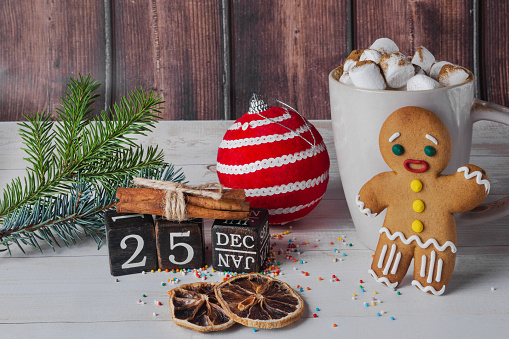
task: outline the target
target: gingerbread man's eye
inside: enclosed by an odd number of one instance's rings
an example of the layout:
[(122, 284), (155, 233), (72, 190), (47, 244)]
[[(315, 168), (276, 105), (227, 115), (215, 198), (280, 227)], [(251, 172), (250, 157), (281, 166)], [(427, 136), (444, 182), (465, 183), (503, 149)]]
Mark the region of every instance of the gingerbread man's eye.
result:
[(393, 153), (398, 156), (402, 155), (404, 153), (404, 149), (402, 145), (398, 144), (395, 144), (392, 148)]
[(428, 156), (432, 157), (433, 156), (436, 154), (436, 151), (434, 147), (430, 146), (426, 146), (424, 149), (424, 153)]

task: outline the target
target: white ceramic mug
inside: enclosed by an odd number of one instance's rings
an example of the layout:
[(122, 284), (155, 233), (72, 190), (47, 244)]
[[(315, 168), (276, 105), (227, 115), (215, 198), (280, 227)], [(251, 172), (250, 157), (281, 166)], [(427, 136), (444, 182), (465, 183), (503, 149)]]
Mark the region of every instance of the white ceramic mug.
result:
[[(483, 101), (474, 98), (474, 80), (459, 85), (423, 91), (368, 90), (340, 83), (332, 71), (329, 75), (329, 85), (332, 125), (336, 152), (342, 184), (348, 206), (359, 238), (368, 248), (375, 249), (379, 236), (378, 230), (382, 227), (385, 216), (385, 211), (375, 218), (368, 218), (359, 211), (355, 199), (362, 186), (376, 174), (391, 170), (380, 155), (378, 139), (381, 127), (388, 116), (397, 109), (407, 106), (416, 106), (424, 108), (438, 115), (448, 128), (452, 139), (452, 156), (449, 164), (443, 173), (452, 174), (460, 167), (469, 163), (472, 138), (473, 123), (480, 120), (489, 120), (509, 125), (509, 108)], [(509, 197), (483, 205), (468, 213), (457, 215), (457, 220), (460, 225), (468, 223), (478, 223), (493, 220), (509, 214)]]

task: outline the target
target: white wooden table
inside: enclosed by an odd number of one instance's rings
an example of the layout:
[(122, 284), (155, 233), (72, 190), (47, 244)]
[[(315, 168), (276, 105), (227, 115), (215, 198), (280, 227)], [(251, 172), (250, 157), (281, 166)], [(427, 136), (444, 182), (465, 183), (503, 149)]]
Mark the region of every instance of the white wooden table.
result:
[[(376, 283), (367, 272), (373, 252), (362, 245), (357, 238), (343, 195), (335, 155), (330, 121), (314, 121), (326, 142), (331, 160), (330, 182), (324, 198), (314, 211), (303, 219), (286, 226), (272, 227), (271, 234), (289, 230), (290, 234), (277, 241), (276, 249), (285, 249), (290, 237), (298, 243), (309, 241), (299, 259), (305, 264), (290, 262), (283, 255), (277, 256), (283, 275), (279, 277), (296, 289), (298, 284), (305, 288), (301, 294), (307, 305), (302, 319), (283, 329), (256, 331), (238, 324), (225, 331), (207, 335), (233, 337), (282, 337), (311, 338), (334, 337), (357, 338), (372, 337), (507, 338), (509, 331), (509, 217), (485, 224), (459, 228), (456, 270), (444, 296), (438, 297), (423, 293), (411, 286), (411, 271), (398, 289), (401, 294)], [(94, 240), (86, 238), (74, 246), (53, 251), (45, 245), (42, 256), (37, 250), (28, 249), (26, 255), (15, 249), (11, 258), (6, 252), (0, 254), (0, 338), (7, 338), (163, 338), (174, 337), (185, 338), (205, 336), (177, 326), (171, 320), (166, 292), (174, 285), (160, 286), (169, 278), (177, 276), (183, 284), (197, 281), (196, 277), (162, 273), (139, 274), (119, 277), (119, 283), (110, 275), (107, 248), (97, 249)], [(141, 141), (145, 144), (157, 144), (164, 149), (166, 160), (183, 169), (191, 184), (217, 181), (214, 168), (218, 145), (231, 121), (209, 122), (178, 122), (160, 122), (155, 131)], [(475, 125), (472, 162), (486, 168), (493, 186), (488, 200), (493, 200), (509, 193), (509, 128), (492, 123), (482, 122)], [(22, 159), (21, 143), (15, 123), (0, 123), (0, 184), (2, 188), (14, 177), (24, 174), (25, 164)], [(371, 302), (373, 296), (382, 301), (375, 306), (364, 307), (364, 302)], [(205, 227), (206, 244), (210, 245), (210, 220)], [(215, 272), (209, 280), (218, 281), (223, 277)], [(343, 237), (352, 247), (339, 243), (337, 237)], [(333, 273), (340, 278), (340, 282), (329, 282)], [(139, 298), (147, 301), (145, 305), (138, 305)], [(161, 301), (163, 306), (155, 306), (153, 300)], [(366, 292), (359, 290), (360, 279)], [(352, 293), (358, 294), (357, 300), (352, 300)], [(300, 271), (310, 272), (306, 278)], [(206, 261), (210, 264), (210, 249)], [(377, 316), (383, 309), (384, 315)]]

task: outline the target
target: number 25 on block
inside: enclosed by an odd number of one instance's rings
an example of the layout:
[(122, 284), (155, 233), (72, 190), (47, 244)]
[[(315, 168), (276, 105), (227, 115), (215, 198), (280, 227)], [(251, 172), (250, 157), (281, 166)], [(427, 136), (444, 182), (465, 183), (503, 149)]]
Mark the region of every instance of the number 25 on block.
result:
[(111, 275), (116, 276), (160, 269), (189, 268), (199, 268), (204, 266), (204, 258), (202, 228), (202, 219), (195, 219), (180, 223), (157, 219), (155, 228), (152, 215), (118, 213), (114, 211), (107, 211), (105, 215), (106, 230), (109, 252)]

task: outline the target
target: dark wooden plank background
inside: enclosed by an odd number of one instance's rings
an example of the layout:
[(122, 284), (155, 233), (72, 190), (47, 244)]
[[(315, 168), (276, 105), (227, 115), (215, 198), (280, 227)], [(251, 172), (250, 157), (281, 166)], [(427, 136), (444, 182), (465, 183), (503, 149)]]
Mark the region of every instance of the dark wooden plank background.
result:
[(424, 45), (440, 59), (460, 64), (472, 70), (476, 76), (478, 97), (509, 106), (509, 25), (506, 21), (509, 5), (506, 1), (454, 0), (398, 0), (376, 1), (352, 0), (252, 0), (85, 0), (30, 0), (26, 1), (4, 0), (0, 2), (0, 121), (23, 120), (22, 114), (46, 110), (53, 112), (63, 94), (68, 77), (89, 73), (102, 84), (101, 99), (94, 105), (98, 109), (106, 109), (110, 104), (136, 87), (152, 89), (161, 94), (166, 101), (163, 116), (165, 120), (196, 119), (237, 119), (247, 110), (249, 99), (253, 92), (277, 98), (293, 106), (310, 119), (329, 119), (327, 74), (336, 66), (342, 63), (352, 49), (368, 47), (378, 37), (391, 37), (406, 54), (412, 54), (419, 45)]

